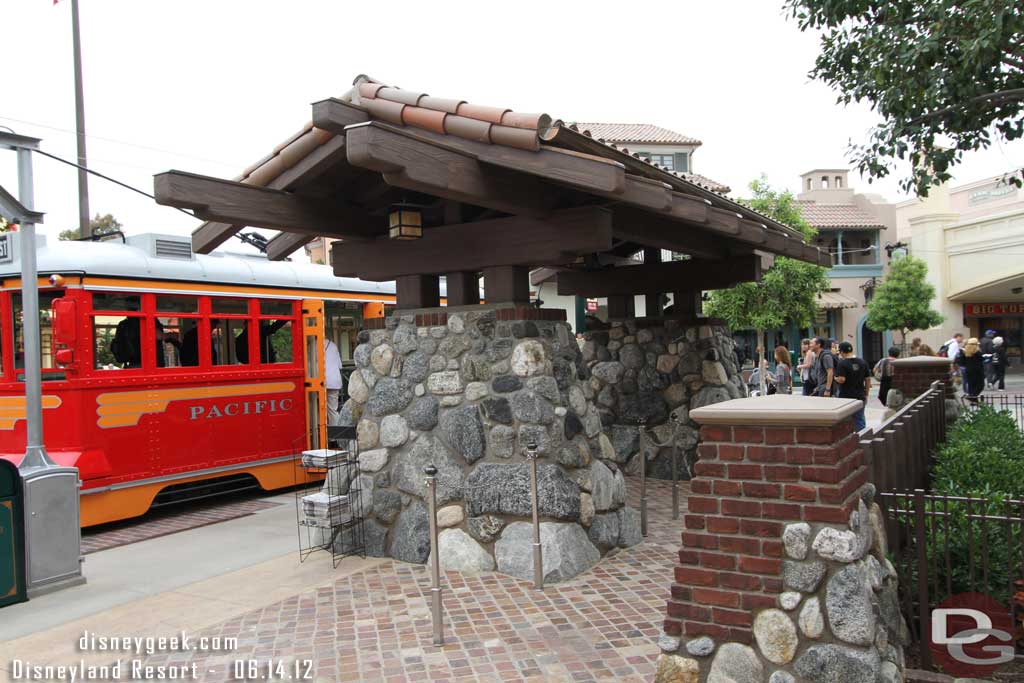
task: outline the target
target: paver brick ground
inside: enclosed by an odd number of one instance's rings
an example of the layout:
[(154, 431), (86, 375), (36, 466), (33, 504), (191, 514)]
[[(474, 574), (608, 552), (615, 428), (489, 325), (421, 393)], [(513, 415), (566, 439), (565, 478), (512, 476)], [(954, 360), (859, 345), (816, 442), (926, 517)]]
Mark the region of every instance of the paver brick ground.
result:
[[(230, 652), (184, 652), (149, 656), (145, 664), (196, 663), (202, 681), (236, 680), (234, 661), (251, 659), (280, 661), (311, 660), (314, 681), (382, 681), (386, 682), (485, 681), (647, 682), (653, 679), (657, 647), (683, 523), (671, 519), (671, 483), (649, 479), (649, 536), (639, 545), (602, 560), (594, 569), (570, 581), (534, 591), (532, 583), (497, 573), (474, 575), (444, 573), (445, 646), (433, 646), (429, 605), (430, 579), (428, 567), (391, 561), (253, 611), (197, 635), (238, 637), (238, 647)], [(639, 508), (639, 483), (632, 477), (627, 483), (629, 504)], [(681, 501), (685, 512), (686, 484), (682, 484)]]

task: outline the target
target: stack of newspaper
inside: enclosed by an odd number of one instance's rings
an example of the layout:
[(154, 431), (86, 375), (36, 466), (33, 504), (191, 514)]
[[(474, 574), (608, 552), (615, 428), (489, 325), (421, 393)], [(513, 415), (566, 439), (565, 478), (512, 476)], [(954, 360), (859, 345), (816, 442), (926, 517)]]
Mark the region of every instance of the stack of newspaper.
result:
[(349, 499), (347, 495), (338, 495), (334, 496), (321, 492), (302, 496), (302, 510), (306, 518), (328, 523), (345, 521), (350, 513)]
[(307, 467), (324, 469), (335, 467), (342, 464), (346, 461), (348, 455), (348, 451), (340, 450), (322, 449), (303, 451), (301, 461), (303, 466)]

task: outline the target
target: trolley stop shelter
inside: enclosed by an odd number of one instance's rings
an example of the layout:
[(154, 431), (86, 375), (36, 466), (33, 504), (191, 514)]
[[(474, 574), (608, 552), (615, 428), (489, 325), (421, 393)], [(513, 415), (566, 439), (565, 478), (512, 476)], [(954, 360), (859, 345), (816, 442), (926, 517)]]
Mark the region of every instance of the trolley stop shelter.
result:
[[(664, 293), (674, 294), (674, 315), (697, 314), (700, 292), (756, 280), (775, 254), (828, 266), (828, 255), (805, 243), (800, 233), (718, 193), (544, 114), (526, 114), (395, 88), (360, 75), (346, 95), (312, 104), (312, 121), (233, 181), (174, 170), (154, 176), (157, 202), (190, 210), (205, 222), (193, 234), (193, 250), (206, 254), (245, 226), (280, 230), (267, 246), (270, 259), (283, 259), (318, 235), (334, 238), (331, 261), (336, 274), (374, 281), (396, 280), (398, 309), (419, 309), (439, 306), (439, 276), (446, 276), (448, 306), (480, 304), (479, 275), (487, 304), (529, 302), (529, 270), (544, 266), (556, 270), (558, 294), (608, 298), (611, 318), (631, 318), (634, 295), (648, 295), (648, 315), (657, 315)], [(660, 263), (661, 248), (689, 255), (687, 259)], [(644, 252), (644, 263), (622, 258)]]

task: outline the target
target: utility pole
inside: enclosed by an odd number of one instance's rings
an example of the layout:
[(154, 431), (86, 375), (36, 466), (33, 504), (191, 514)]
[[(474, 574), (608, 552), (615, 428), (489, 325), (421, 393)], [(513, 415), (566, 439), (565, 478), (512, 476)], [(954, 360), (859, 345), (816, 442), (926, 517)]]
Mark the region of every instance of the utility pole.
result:
[(84, 101), (81, 56), (81, 46), (79, 24), (78, 0), (71, 0), (73, 52), (75, 85), (76, 117), (77, 162), (80, 167), (78, 171), (80, 237), (85, 238), (91, 236), (91, 229), (88, 190), (88, 175), (84, 168), (88, 168), (87, 160), (84, 115)]
[[(15, 134), (0, 133), (0, 149), (14, 149), (17, 156), (18, 183), (17, 218), (21, 219), (19, 232), (6, 236), (7, 241), (16, 237), (19, 244), (22, 287), (23, 364), (24, 374), (26, 451), (18, 469), (23, 483), (25, 519), (26, 588), (29, 599), (47, 592), (84, 583), (81, 566), (79, 473), (77, 468), (57, 465), (47, 454), (43, 439), (41, 351), (38, 287), (36, 223), (42, 221), (42, 214), (34, 210), (34, 189), (31, 152), (38, 148), (39, 140)], [(13, 260), (12, 249), (7, 256)]]
[[(41, 355), (36, 254), (37, 249), (35, 224), (30, 218), (22, 221), (20, 228), (22, 275), (22, 313), (23, 323), (26, 414), (26, 453), (21, 465), (21, 469), (56, 466), (46, 452), (43, 440), (43, 427), (41, 397)], [(18, 199), (29, 211), (34, 208), (34, 188), (31, 153), (32, 146), (18, 147), (16, 151), (18, 171)]]

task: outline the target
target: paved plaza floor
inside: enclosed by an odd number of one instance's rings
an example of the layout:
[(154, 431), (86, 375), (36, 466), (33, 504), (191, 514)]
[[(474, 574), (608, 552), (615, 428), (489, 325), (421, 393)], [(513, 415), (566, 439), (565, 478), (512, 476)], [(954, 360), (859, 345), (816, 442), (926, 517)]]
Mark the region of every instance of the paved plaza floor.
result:
[[(168, 652), (134, 657), (143, 665), (166, 666), (196, 665), (197, 681), (238, 680), (248, 659), (273, 663), (274, 669), (260, 668), (257, 677), (273, 677), (280, 661), (289, 677), (294, 677), (293, 661), (311, 661), (311, 681), (619, 681), (651, 681), (682, 523), (671, 519), (671, 484), (649, 479), (649, 535), (642, 544), (605, 559), (588, 572), (570, 581), (534, 591), (532, 583), (496, 573), (471, 576), (448, 571), (444, 576), (445, 646), (433, 647), (429, 603), (429, 572), (427, 567), (383, 559), (347, 558), (334, 570), (326, 553), (317, 553), (301, 565), (295, 551), (236, 569), (188, 583), (153, 575), (154, 584), (168, 587), (144, 595), (106, 596), (107, 605), (83, 600), (88, 585), (22, 604), (0, 612), (0, 681), (10, 680), (11, 660), (17, 658), (39, 664), (77, 663), (98, 664), (114, 661), (109, 653), (79, 651), (76, 644), (83, 632), (124, 636), (169, 636), (185, 630), (195, 640), (206, 635), (237, 638), (237, 647), (229, 651)], [(165, 574), (188, 573), (194, 547), (209, 553), (209, 542), (221, 542), (223, 553), (232, 553), (223, 531), (232, 526), (240, 546), (263, 543), (280, 550), (283, 538), (295, 544), (294, 513), (289, 523), (281, 506), (242, 518), (90, 554), (85, 573), (94, 585), (103, 581), (97, 574), (107, 553), (121, 553), (118, 564), (132, 563), (131, 554), (152, 555), (154, 545), (175, 550), (166, 559)], [(629, 504), (639, 506), (638, 480), (628, 481)], [(140, 569), (160, 573), (153, 566), (138, 565)], [(273, 519), (273, 540), (265, 536)], [(28, 624), (20, 629), (10, 619)]]

